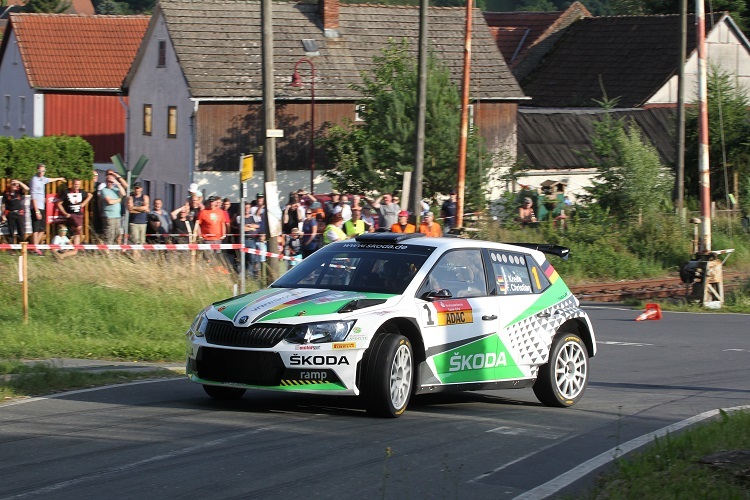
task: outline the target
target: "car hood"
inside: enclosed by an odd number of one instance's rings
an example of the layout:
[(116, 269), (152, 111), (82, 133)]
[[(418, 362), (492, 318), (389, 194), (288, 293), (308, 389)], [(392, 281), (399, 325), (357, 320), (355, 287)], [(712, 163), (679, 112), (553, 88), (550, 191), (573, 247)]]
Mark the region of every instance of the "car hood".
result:
[(367, 307), (372, 307), (382, 304), (396, 295), (307, 288), (268, 288), (252, 293), (243, 295), (215, 303), (209, 315), (211, 319), (229, 319), (238, 326), (245, 326), (260, 321), (273, 321), (283, 319), (299, 319), (291, 323), (307, 322), (310, 316), (320, 316), (338, 313), (346, 314)]

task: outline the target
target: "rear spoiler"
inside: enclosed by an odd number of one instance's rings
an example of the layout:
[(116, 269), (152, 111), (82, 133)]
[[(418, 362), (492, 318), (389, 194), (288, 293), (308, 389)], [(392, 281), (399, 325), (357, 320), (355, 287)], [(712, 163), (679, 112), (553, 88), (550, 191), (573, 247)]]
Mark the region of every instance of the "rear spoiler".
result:
[(513, 245), (531, 249), (540, 251), (546, 254), (554, 255), (562, 258), (564, 261), (568, 260), (570, 249), (562, 246), (551, 244), (527, 243), (510, 243)]

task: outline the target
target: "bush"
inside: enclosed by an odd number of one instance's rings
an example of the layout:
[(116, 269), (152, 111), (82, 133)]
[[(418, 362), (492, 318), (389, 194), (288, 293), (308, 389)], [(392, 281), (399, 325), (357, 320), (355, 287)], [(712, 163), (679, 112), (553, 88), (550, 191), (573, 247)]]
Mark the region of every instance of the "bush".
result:
[(25, 137), (18, 139), (7, 137), (0, 137), (0, 176), (11, 178), (30, 179), (36, 172), (36, 165), (43, 162), (47, 167), (47, 176), (52, 177), (57, 177), (90, 179), (93, 166), (93, 149), (89, 143), (80, 137), (50, 136), (35, 138)]
[[(691, 258), (693, 233), (693, 224), (683, 224), (676, 215), (665, 213), (655, 213), (639, 222), (637, 218), (629, 219), (616, 218), (597, 205), (593, 204), (587, 207), (578, 207), (567, 220), (564, 227), (551, 221), (540, 222), (537, 228), (521, 229), (517, 223), (510, 223), (505, 220), (488, 223), (479, 233), (478, 238), (509, 243), (522, 242), (556, 244), (570, 248), (570, 260), (551, 259), (554, 267), (565, 276), (567, 282), (574, 283), (589, 280), (600, 281), (657, 277), (676, 272), (680, 265)], [(750, 235), (743, 232), (738, 218), (731, 219), (720, 217), (713, 221), (713, 249), (735, 248), (735, 252), (727, 262), (729, 267), (742, 268), (750, 266)]]

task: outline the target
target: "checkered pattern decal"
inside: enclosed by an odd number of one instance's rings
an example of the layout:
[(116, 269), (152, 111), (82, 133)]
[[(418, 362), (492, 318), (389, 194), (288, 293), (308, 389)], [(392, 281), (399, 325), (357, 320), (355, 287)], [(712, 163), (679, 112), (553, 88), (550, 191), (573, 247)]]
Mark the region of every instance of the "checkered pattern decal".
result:
[[(511, 352), (518, 356), (516, 360), (518, 365), (540, 365), (546, 363), (553, 335), (560, 325), (572, 318), (585, 316), (583, 311), (578, 308), (574, 296), (570, 294), (568, 298), (507, 327), (501, 334), (501, 338), (508, 339), (508, 347)], [(543, 335), (542, 332), (548, 332), (550, 335)]]

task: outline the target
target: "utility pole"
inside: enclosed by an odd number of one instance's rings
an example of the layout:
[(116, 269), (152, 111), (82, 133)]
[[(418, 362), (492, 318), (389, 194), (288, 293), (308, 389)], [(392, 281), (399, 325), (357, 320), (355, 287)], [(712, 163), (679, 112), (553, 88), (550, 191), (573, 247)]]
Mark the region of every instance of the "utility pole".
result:
[[(276, 142), (274, 77), (273, 42), (273, 23), (272, 0), (262, 0), (261, 5), (262, 51), (263, 110), (265, 133), (264, 147), (263, 151), (266, 200), (267, 240), (269, 249), (276, 249), (275, 240), (276, 236), (271, 226), (269, 208), (270, 195), (277, 196), (277, 189), (272, 189), (273, 193), (268, 193), (267, 184), (276, 182)], [(278, 277), (278, 259), (268, 258), (267, 262), (272, 281)]]
[(416, 224), (418, 228), (421, 220), (421, 201), (423, 197), (422, 185), (423, 185), (425, 132), (426, 99), (427, 87), (428, 29), (429, 0), (420, 0), (419, 26), (418, 73), (416, 136), (415, 147), (415, 165), (413, 174), (411, 178), (410, 200), (409, 207), (416, 216)]
[(699, 238), (696, 230), (695, 257), (680, 269), (681, 278), (687, 283), (693, 283), (690, 297), (701, 302), (704, 307), (716, 309), (720, 308), (724, 302), (723, 273), (723, 264), (735, 249), (712, 250), (711, 231), (711, 199), (709, 165), (708, 95), (707, 88), (707, 57), (703, 0), (696, 0), (695, 18), (696, 26), (696, 41), (698, 61), (699, 138), (699, 181), (701, 217), (690, 221), (701, 225)]
[(681, 221), (684, 223), (686, 218), (684, 207), (685, 135), (685, 68), (687, 29), (687, 0), (680, 0), (680, 34), (678, 90), (677, 115), (677, 137), (676, 164), (677, 168), (676, 191), (676, 208)]
[(711, 205), (709, 163), (709, 139), (707, 99), (707, 61), (705, 31), (705, 16), (703, 0), (696, 0), (696, 10), (695, 14), (696, 28), (696, 39), (698, 62), (698, 89), (699, 111), (699, 181), (701, 216), (702, 221), (701, 240), (699, 251), (705, 254), (711, 252)]
[(463, 222), (465, 191), (466, 158), (468, 138), (468, 107), (470, 88), (470, 71), (472, 50), (471, 49), (473, 4), (472, 0), (467, 0), (466, 7), (465, 33), (464, 50), (464, 59), (461, 104), (461, 119), (459, 145), (458, 162), (457, 192), (458, 196), (456, 214), (455, 227), (463, 227)]

